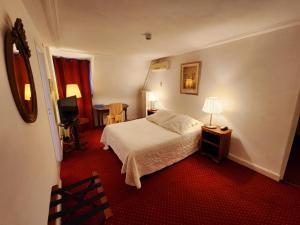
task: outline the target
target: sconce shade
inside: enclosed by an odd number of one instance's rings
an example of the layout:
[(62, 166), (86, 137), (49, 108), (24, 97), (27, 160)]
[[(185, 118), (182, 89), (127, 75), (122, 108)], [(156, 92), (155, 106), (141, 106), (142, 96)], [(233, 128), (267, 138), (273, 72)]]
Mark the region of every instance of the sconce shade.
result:
[(149, 95), (149, 101), (154, 102), (158, 101), (158, 95), (156, 93), (152, 92), (150, 92)]
[(213, 114), (220, 113), (224, 110), (223, 109), (221, 102), (218, 97), (210, 97), (206, 98), (206, 99), (202, 110), (207, 113)]
[(24, 95), (25, 100), (30, 101), (31, 99), (31, 89), (30, 84), (25, 84)]
[(81, 94), (80, 90), (77, 84), (67, 84), (66, 87), (66, 97), (76, 96), (76, 98), (80, 98), (82, 97)]

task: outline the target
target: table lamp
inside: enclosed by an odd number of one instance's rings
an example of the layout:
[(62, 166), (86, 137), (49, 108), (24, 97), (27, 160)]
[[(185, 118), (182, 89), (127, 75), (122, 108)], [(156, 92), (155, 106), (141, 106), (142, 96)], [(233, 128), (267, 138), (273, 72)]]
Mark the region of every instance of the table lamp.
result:
[(185, 80), (185, 87), (188, 88), (193, 88), (193, 83), (194, 83), (193, 79), (189, 78)]
[(149, 95), (149, 100), (151, 103), (151, 108), (152, 110), (155, 109), (155, 105), (154, 107), (155, 102), (159, 101), (158, 100), (158, 97), (156, 93), (152, 92), (150, 92)]
[(24, 97), (26, 101), (30, 101), (31, 99), (31, 91), (30, 84), (25, 84), (24, 93)]
[(221, 113), (222, 111), (222, 105), (218, 97), (209, 97), (207, 98), (206, 99), (204, 105), (202, 109), (205, 112), (210, 114), (210, 121), (208, 125), (204, 125), (205, 127), (210, 128), (212, 129), (217, 127), (217, 126), (212, 124), (212, 115), (214, 114)]
[(67, 84), (66, 87), (66, 97), (76, 96), (76, 98), (80, 98), (82, 97), (81, 94), (79, 87), (77, 84)]

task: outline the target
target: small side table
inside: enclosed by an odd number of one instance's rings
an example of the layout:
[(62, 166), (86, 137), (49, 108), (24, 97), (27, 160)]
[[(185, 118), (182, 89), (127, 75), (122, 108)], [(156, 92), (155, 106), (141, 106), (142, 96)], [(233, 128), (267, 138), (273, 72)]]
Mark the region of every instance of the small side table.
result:
[(153, 114), (157, 112), (159, 110), (155, 109), (149, 109), (148, 108), (147, 113), (148, 116)]
[(208, 128), (204, 126), (202, 126), (202, 131), (201, 146), (200, 148), (201, 154), (209, 157), (214, 161), (218, 163), (220, 163), (228, 154), (230, 145), (232, 129), (228, 129), (224, 131), (221, 130), (219, 126), (217, 128), (213, 129)]

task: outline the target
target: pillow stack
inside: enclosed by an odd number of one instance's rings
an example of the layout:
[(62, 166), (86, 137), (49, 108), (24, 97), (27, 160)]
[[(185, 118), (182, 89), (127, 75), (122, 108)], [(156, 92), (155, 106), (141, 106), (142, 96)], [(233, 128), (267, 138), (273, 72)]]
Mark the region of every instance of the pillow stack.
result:
[(177, 114), (171, 111), (163, 110), (159, 110), (159, 111), (152, 115), (147, 117), (148, 120), (166, 129), (180, 134), (184, 134), (190, 128), (200, 123), (200, 122), (186, 115)]

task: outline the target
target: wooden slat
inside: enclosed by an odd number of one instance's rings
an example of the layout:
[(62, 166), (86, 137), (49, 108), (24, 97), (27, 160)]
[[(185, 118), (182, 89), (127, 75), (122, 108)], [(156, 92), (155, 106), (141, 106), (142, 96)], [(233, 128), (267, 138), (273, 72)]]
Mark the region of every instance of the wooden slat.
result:
[[(99, 177), (97, 172), (93, 172), (93, 176), (79, 181), (63, 188), (60, 188), (56, 190), (53, 189), (51, 194), (52, 200), (50, 203), (50, 209), (61, 204), (67, 200), (73, 200), (77, 202), (77, 204), (69, 208), (60, 210), (59, 212), (54, 212), (50, 210), (51, 214), (49, 212), (48, 222), (49, 224), (57, 219), (65, 216), (70, 215), (74, 216), (74, 213), (83, 208), (88, 206), (92, 208), (89, 211), (85, 212), (78, 216), (73, 217), (71, 220), (67, 221), (66, 225), (74, 225), (82, 223), (83, 221), (101, 211), (103, 211), (104, 217), (101, 218), (105, 219), (101, 222), (103, 222), (107, 219), (113, 215), (109, 205), (108, 200), (105, 193)], [(97, 193), (91, 197), (85, 199), (85, 195), (94, 190), (96, 189)], [(89, 184), (82, 187), (77, 191), (73, 193), (69, 191), (86, 183), (90, 182)], [(61, 196), (61, 199), (53, 199), (55, 195)]]
[[(107, 219), (111, 217), (112, 215), (113, 217), (112, 209), (111, 211), (110, 207), (109, 207), (104, 210), (104, 214), (106, 218)], [(93, 175), (97, 177), (95, 180), (95, 183), (101, 183), (101, 181), (99, 177), (97, 172), (95, 171), (94, 170)], [(100, 200), (101, 204), (105, 204), (108, 203), (108, 200), (106, 196), (103, 196)], [(97, 192), (99, 193), (104, 192), (104, 189), (102, 185), (101, 187), (97, 188)]]
[(91, 177), (84, 179), (70, 185), (57, 190), (51, 193), (51, 195), (60, 194), (62, 194), (62, 191), (65, 191), (70, 190), (83, 184), (89, 182), (93, 181), (98, 177), (96, 176), (91, 176)]
[(63, 224), (68, 225), (76, 225), (81, 223), (87, 219), (88, 218), (96, 214), (97, 213), (106, 209), (110, 206), (109, 205), (107, 202), (106, 204), (100, 205), (96, 207), (95, 207), (91, 210), (77, 217), (73, 218), (69, 221)]
[(74, 193), (65, 195), (63, 194), (62, 193), (63, 197), (62, 198), (57, 200), (51, 201), (50, 206), (50, 208), (62, 203), (66, 201), (67, 200), (71, 199), (78, 200), (79, 197), (85, 194), (86, 194), (91, 191), (102, 186), (101, 185), (100, 183), (98, 184), (99, 183), (95, 184), (91, 186), (87, 187), (87, 188)]
[(53, 220), (57, 218), (62, 217), (69, 214), (73, 213), (78, 210), (82, 208), (83, 207), (93, 204), (94, 202), (95, 201), (102, 198), (105, 194), (103, 191), (102, 193), (98, 193), (95, 195), (89, 198), (84, 200), (76, 205), (70, 208), (62, 210), (62, 211), (55, 213), (49, 215), (48, 220), (49, 221)]
[(218, 148), (219, 146), (219, 145), (211, 141), (204, 139), (202, 141), (207, 143)]

